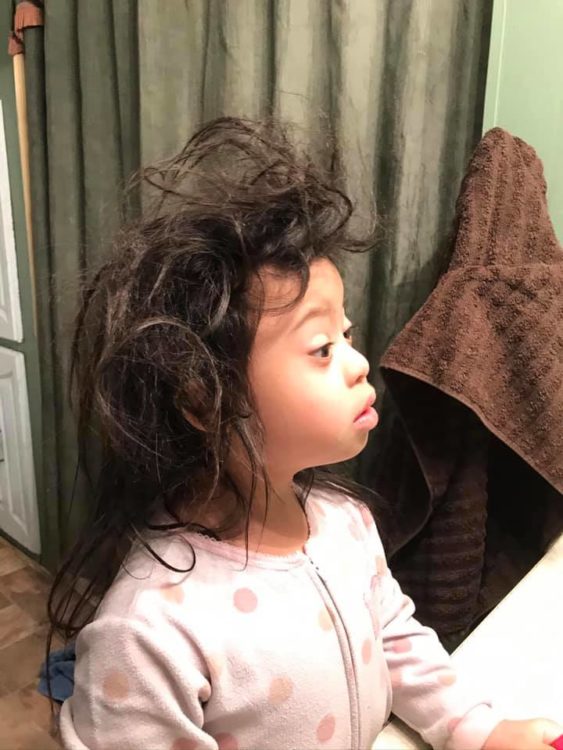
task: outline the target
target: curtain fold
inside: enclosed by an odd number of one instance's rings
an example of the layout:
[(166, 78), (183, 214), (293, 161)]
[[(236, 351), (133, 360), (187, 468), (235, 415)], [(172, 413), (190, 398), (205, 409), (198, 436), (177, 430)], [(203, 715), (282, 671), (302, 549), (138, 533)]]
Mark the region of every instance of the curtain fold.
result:
[(122, 187), (139, 158), (137, 36), (136, 0), (100, 0), (94, 4), (71, 0), (51, 0), (45, 7), (45, 30), (30, 28), (24, 32), (32, 194), (32, 216), (36, 258), (42, 400), (43, 492), (39, 499), (42, 524), (42, 563), (54, 569), (64, 552), (73, 541), (87, 513), (88, 491), (82, 474), (76, 475), (77, 448), (74, 420), (69, 408), (67, 394), (70, 338), (78, 301), (78, 284), (81, 274), (106, 251), (108, 241), (119, 220)]
[[(385, 493), (385, 474), (390, 462), (403, 461), (402, 428), (393, 404), (387, 397), (377, 364), (389, 342), (424, 302), (448, 262), (448, 239), (456, 195), (470, 154), (480, 138), (492, 7), (492, 0), (356, 0), (327, 2), (320, 0), (239, 0), (236, 4), (210, 0), (185, 4), (177, 0), (167, 2), (165, 15), (149, 0), (139, 0), (139, 52), (142, 161), (165, 157), (181, 147), (192, 131), (208, 118), (220, 115), (260, 116), (269, 112), (298, 126), (299, 142), (314, 152), (321, 149), (325, 128), (336, 136), (345, 186), (359, 208), (358, 225), (367, 224), (374, 209), (379, 217), (381, 239), (376, 253), (348, 258), (343, 271), (349, 315), (359, 327), (358, 341), (371, 362), (371, 377), (377, 388), (382, 419), (362, 455), (342, 468), (366, 484)], [(413, 489), (406, 484), (399, 495), (406, 495)], [(382, 515), (382, 524), (398, 522)], [(178, 85), (161, 86), (170, 79)]]
[(46, 488), (42, 502), (47, 509), (43, 540), (46, 563), (52, 566), (74, 535), (87, 503), (84, 485), (78, 485), (74, 514), (67, 520), (76, 462), (74, 426), (64, 398), (68, 337), (76, 304), (76, 278), (101, 256), (117, 221), (121, 186), (138, 164), (172, 155), (204, 121), (223, 114), (255, 118), (271, 113), (295, 124), (299, 144), (319, 154), (327, 131), (335, 135), (339, 153), (339, 166), (348, 192), (359, 207), (358, 225), (368, 224), (375, 209), (379, 218), (381, 240), (375, 254), (349, 257), (343, 270), (349, 317), (360, 326), (359, 345), (368, 355), (383, 417), (361, 457), (343, 468), (373, 488), (380, 484), (398, 422), (376, 366), (387, 344), (426, 299), (447, 259), (447, 237), (460, 180), (470, 153), (480, 136), (492, 0), (189, 0), (166, 0), (100, 0), (95, 3), (50, 0), (46, 7), (45, 28), (25, 31), (32, 156), (33, 207), (37, 258), (43, 284), (39, 286)]

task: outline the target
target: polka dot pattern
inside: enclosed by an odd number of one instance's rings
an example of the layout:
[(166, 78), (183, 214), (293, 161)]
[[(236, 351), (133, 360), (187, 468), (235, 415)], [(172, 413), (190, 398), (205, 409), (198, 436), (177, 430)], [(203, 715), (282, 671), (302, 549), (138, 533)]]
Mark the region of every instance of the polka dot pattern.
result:
[(413, 648), (413, 644), (411, 639), (407, 638), (403, 638), (395, 641), (393, 645), (392, 650), (396, 653), (400, 654), (410, 652)]
[(398, 670), (394, 670), (390, 675), (391, 685), (393, 689), (397, 689), (403, 685), (403, 679), (401, 674)]
[(448, 733), (451, 735), (455, 730), (459, 724), (462, 720), (462, 717), (456, 717), (449, 720), (447, 726)]
[(170, 750), (197, 750), (198, 744), (196, 741), (185, 738), (180, 737), (175, 740), (170, 747)]
[(212, 682), (217, 682), (221, 676), (224, 666), (224, 657), (219, 654), (212, 654), (207, 657), (207, 664), (209, 671), (210, 678)]
[(326, 631), (330, 631), (333, 627), (333, 622), (330, 614), (327, 608), (323, 607), (319, 614), (318, 619), (319, 624), (322, 630), (326, 632)]
[(126, 699), (129, 694), (129, 688), (128, 679), (126, 674), (118, 671), (112, 671), (107, 674), (103, 682), (102, 690), (105, 698), (112, 701), (118, 701)]
[(454, 684), (457, 680), (457, 675), (453, 672), (446, 672), (438, 676), (438, 684), (445, 686), (450, 686)]
[(214, 738), (217, 742), (219, 750), (239, 750), (239, 746), (238, 742), (235, 737), (231, 734), (225, 733), (221, 733)]
[(331, 714), (327, 714), (320, 722), (317, 727), (316, 733), (318, 741), (322, 743), (326, 742), (331, 739), (334, 734), (336, 723), (335, 717)]
[(365, 525), (368, 531), (373, 523), (373, 517), (371, 513), (367, 507), (361, 506), (361, 512), (362, 518)]
[(171, 584), (160, 587), (160, 595), (166, 600), (173, 604), (181, 604), (184, 602), (185, 594), (183, 589), (178, 585)]
[(257, 608), (258, 600), (256, 595), (250, 588), (241, 588), (234, 592), (234, 605), (240, 612), (247, 613), (253, 612)]
[(357, 523), (351, 521), (348, 526), (350, 534), (355, 541), (362, 541), (362, 533)]
[(364, 664), (369, 664), (371, 660), (372, 656), (372, 642), (370, 638), (366, 638), (362, 646), (362, 659)]
[(387, 571), (387, 565), (384, 557), (382, 556), (377, 556), (376, 559), (376, 567), (377, 573), (380, 577), (381, 576), (385, 575)]
[(287, 701), (292, 695), (294, 686), (292, 680), (284, 676), (273, 678), (270, 685), (269, 696), (269, 701), (271, 705), (277, 706)]
[(375, 636), (377, 639), (381, 633), (381, 625), (375, 608), (370, 607), (370, 612), (372, 624), (372, 628)]

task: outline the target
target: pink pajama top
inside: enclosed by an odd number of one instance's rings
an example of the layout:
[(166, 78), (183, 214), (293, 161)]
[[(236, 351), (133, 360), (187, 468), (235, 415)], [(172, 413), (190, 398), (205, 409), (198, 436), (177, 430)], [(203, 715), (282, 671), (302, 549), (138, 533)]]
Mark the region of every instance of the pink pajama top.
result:
[(197, 564), (187, 573), (170, 571), (141, 548), (131, 553), (104, 599), (94, 621), (86, 626), (77, 639), (74, 695), (61, 706), (60, 727), (66, 750), (336, 750), (370, 748), (392, 711), (421, 734), (435, 749), (478, 750), (502, 717), (495, 712), (480, 688), (457, 674), (433, 630), (415, 620), (413, 600), (404, 595), (386, 565), (382, 544), (369, 511), (343, 495), (326, 496), (313, 488), (305, 505), (311, 533), (303, 550), (284, 557), (259, 553), (247, 553), (244, 549), (194, 533), (180, 533), (151, 543), (169, 565), (183, 570)]

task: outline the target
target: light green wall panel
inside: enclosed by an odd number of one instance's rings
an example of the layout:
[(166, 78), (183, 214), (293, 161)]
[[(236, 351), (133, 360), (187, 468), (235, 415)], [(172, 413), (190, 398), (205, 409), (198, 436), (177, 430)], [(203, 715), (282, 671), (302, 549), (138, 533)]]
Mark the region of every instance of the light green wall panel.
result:
[(483, 128), (484, 132), (495, 126), (499, 126), (520, 137), (535, 148), (543, 162), (548, 188), (548, 201), (550, 214), (560, 241), (563, 239), (563, 0), (494, 0), (493, 14)]

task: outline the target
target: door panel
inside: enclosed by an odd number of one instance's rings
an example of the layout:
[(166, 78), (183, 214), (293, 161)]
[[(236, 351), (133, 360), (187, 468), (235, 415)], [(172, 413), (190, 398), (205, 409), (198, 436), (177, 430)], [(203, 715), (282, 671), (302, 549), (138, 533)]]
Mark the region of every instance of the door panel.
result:
[(0, 528), (30, 551), (36, 553), (40, 552), (39, 530), (37, 516), (37, 504), (29, 409), (26, 384), (25, 359), (22, 353), (0, 346)]

